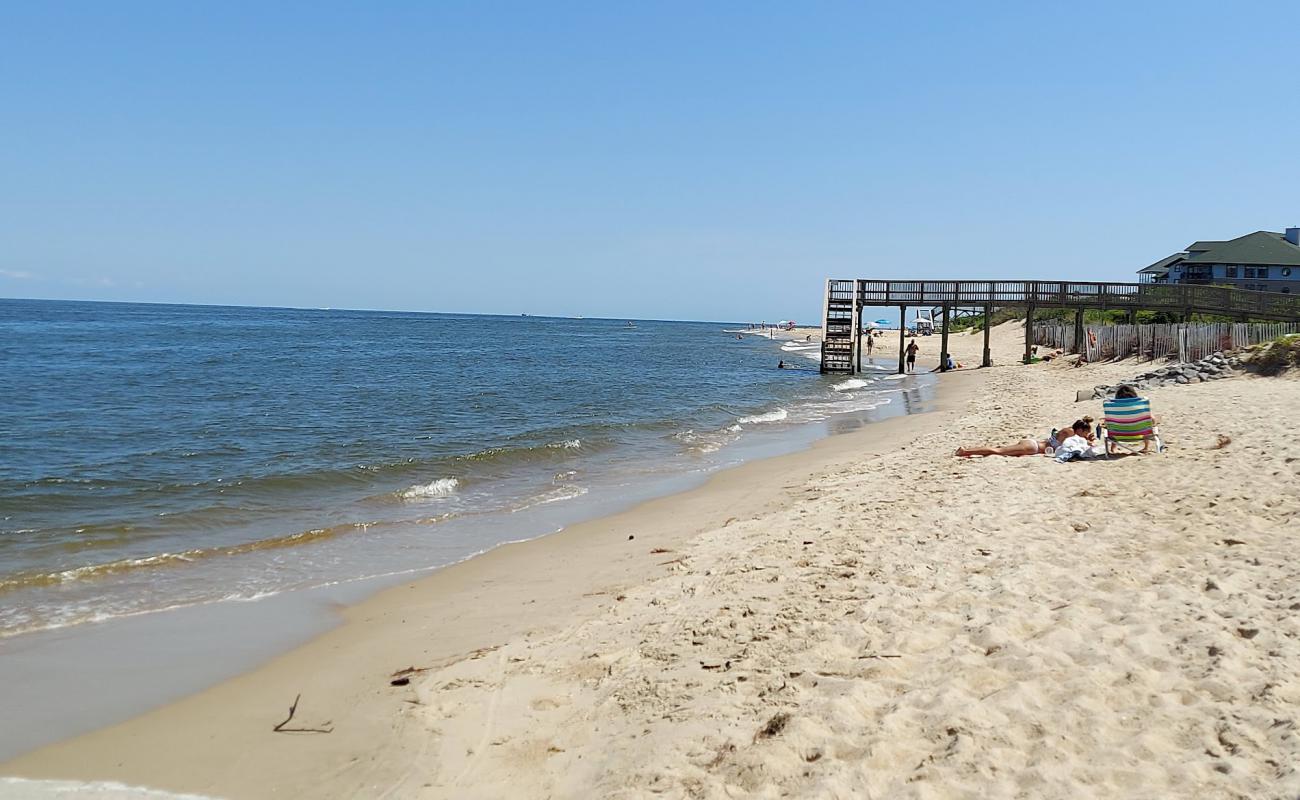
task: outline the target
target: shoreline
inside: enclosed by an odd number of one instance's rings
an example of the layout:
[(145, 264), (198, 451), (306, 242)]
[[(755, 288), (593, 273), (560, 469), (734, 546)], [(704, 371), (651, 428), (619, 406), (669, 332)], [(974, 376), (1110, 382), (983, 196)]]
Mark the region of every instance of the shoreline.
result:
[[(616, 470), (589, 469), (576, 498), (562, 503), (541, 502), (510, 512), (476, 515), (437, 526), (415, 557), (402, 561), (413, 537), (374, 541), (374, 568), (361, 552), (350, 576), (309, 586), (270, 591), (244, 598), (216, 583), (223, 599), (190, 601), (113, 616), (108, 608), (95, 609), (100, 618), (83, 624), (57, 625), (0, 638), (0, 683), (25, 688), (8, 706), (10, 726), (0, 731), (0, 763), (47, 745), (126, 720), (248, 671), (340, 623), (336, 611), (390, 586), (415, 579), (498, 546), (503, 540), (522, 541), (547, 535), (577, 523), (623, 511), (647, 499), (675, 494), (697, 486), (721, 468), (807, 448), (812, 442), (856, 421), (872, 421), (917, 409), (915, 399), (933, 397), (934, 380), (878, 383), (879, 400), (843, 394), (848, 410), (835, 413), (836, 422), (791, 412), (791, 423), (768, 425), (766, 413), (745, 424), (745, 434), (731, 434), (718, 453), (706, 449), (676, 465), (647, 469), (644, 457), (634, 473), (620, 478)], [(829, 380), (797, 380), (828, 395)], [(114, 688), (110, 693), (86, 688), (101, 680)], [(476, 535), (473, 547), (445, 555)], [(773, 352), (789, 337), (778, 333)], [(63, 700), (52, 707), (44, 698), (56, 696)], [(207, 642), (199, 631), (211, 631)], [(168, 597), (160, 588), (155, 597)]]
[[(313, 660), (363, 645), (383, 653), (374, 660), (350, 658), (306, 682), (299, 714), (307, 711), (311, 695), (345, 695), (350, 700), (326, 704), (334, 721), (368, 703), (386, 707), (380, 719), (401, 708), (386, 702), (383, 675), (426, 660), (451, 661), (504, 640), (544, 629), (536, 605), (543, 605), (542, 619), (569, 619), (597, 612), (613, 587), (637, 584), (654, 576), (658, 558), (645, 559), (647, 549), (673, 549), (703, 531), (728, 521), (719, 515), (734, 505), (753, 503), (769, 510), (789, 479), (789, 474), (816, 471), (829, 463), (861, 455), (860, 442), (900, 442), (948, 408), (960, 390), (945, 379), (936, 391), (935, 411), (866, 422), (853, 412), (825, 422), (826, 432), (794, 452), (757, 458), (713, 473), (701, 485), (643, 501), (625, 510), (572, 524), (554, 533), (504, 545), (387, 588), (372, 589), (361, 600), (331, 609), (337, 618), (322, 631), (248, 669), (122, 721), (29, 750), (0, 764), (0, 775), (114, 781), (173, 791), (221, 791), (215, 775), (208, 790), (184, 777), (153, 774), (157, 755), (143, 758), (149, 764), (141, 772), (124, 765), (140, 766), (139, 753), (173, 752), (165, 761), (183, 763), (181, 773), (192, 773), (212, 755), (195, 749), (187, 760), (174, 732), (220, 713), (234, 712), (228, 725), (238, 728), (248, 724), (257, 709), (288, 706), (272, 698)], [(413, 635), (402, 616), (415, 616), (451, 598), (458, 602), (449, 619), (423, 620), (423, 628)], [(518, 611), (500, 611), (492, 596), (505, 594), (518, 602)], [(121, 752), (113, 742), (151, 740), (149, 747)], [(530, 567), (539, 561), (555, 572), (543, 578), (530, 577)], [(689, 507), (689, 532), (678, 531), (681, 505)], [(636, 529), (635, 540), (608, 541), (611, 534)], [(573, 581), (582, 581), (589, 591), (572, 592)], [(418, 644), (437, 635), (439, 644), (428, 648)], [(484, 602), (494, 604), (490, 612), (477, 608)], [(361, 720), (374, 719), (372, 710), (360, 715)], [(258, 699), (246, 702), (237, 698), (251, 695)], [(268, 726), (250, 726), (249, 734)], [(582, 552), (596, 543), (597, 552)], [(268, 686), (286, 685), (277, 693)]]
[[(1061, 464), (1049, 457), (954, 459), (955, 445), (1012, 442), (1101, 409), (1098, 401), (1074, 402), (1081, 383), (1113, 383), (1133, 374), (1132, 362), (1092, 364), (1080, 372), (1058, 362), (948, 373), (934, 414), (896, 418), (821, 440), (807, 451), (751, 463), (714, 475), (704, 486), (493, 553), (385, 592), (343, 612), (348, 623), (252, 672), (132, 720), (5, 763), (3, 772), (35, 778), (79, 778), (231, 798), (326, 797), (522, 798), (781, 795), (798, 797), (1291, 796), (1300, 790), (1300, 679), (1300, 575), (1292, 533), (1300, 516), (1300, 444), (1287, 434), (1288, 412), (1300, 396), (1300, 377), (1251, 377), (1150, 390), (1169, 453)], [(1010, 322), (994, 331), (994, 363), (1010, 364), (1023, 342), (1023, 329)], [(981, 339), (959, 335), (951, 348), (960, 361)], [(290, 732), (272, 732), (298, 696)]]

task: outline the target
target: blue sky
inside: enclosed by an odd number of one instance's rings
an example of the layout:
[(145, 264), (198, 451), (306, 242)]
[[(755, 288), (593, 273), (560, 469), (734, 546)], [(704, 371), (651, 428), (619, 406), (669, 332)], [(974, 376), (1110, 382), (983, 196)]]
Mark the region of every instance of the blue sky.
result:
[(1297, 224), (1298, 32), (1294, 11), (1281, 3), (1020, 4), (712, 3), (120, 3), (7, 3), (0, 35), (0, 296), (701, 319), (816, 319), (824, 277), (1132, 279), (1133, 271), (1193, 241)]

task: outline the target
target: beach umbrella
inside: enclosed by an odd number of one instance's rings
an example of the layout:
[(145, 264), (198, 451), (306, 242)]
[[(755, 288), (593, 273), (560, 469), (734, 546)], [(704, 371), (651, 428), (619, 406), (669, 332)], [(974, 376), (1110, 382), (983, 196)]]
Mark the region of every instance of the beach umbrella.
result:
[(874, 324), (884, 327), (889, 325), (892, 323), (888, 320), (884, 319), (879, 319), (874, 322)]

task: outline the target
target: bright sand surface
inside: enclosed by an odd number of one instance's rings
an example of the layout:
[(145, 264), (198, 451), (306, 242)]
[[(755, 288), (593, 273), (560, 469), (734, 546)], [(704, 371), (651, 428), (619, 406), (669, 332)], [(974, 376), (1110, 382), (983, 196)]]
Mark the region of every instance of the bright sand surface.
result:
[[(825, 440), (807, 452), (752, 463), (717, 475), (703, 487), (534, 541), (505, 547), (343, 610), (346, 624), (244, 676), (114, 727), (42, 749), (0, 767), (0, 775), (106, 780), (223, 797), (1293, 797), (1300, 793), (1300, 566), (1293, 543), (1300, 504), (1300, 447), (1288, 427), (1300, 398), (1300, 380), (1245, 377), (1151, 391), (1170, 453), (1064, 465), (1045, 458), (954, 459), (957, 444), (1009, 443), (1100, 411), (1099, 402), (1073, 403), (1075, 391), (1140, 371), (1132, 362), (1075, 369), (1057, 363), (963, 371), (945, 377), (939, 412), (890, 420)], [(1012, 364), (1022, 349), (1022, 328), (1013, 322), (994, 331), (994, 363)], [(980, 335), (953, 336), (950, 349), (959, 362), (978, 362)], [(297, 694), (302, 698), (289, 727), (331, 731), (272, 733)], [(921, 338), (921, 369), (934, 366), (936, 337)], [(405, 686), (389, 686), (392, 672), (419, 667)]]

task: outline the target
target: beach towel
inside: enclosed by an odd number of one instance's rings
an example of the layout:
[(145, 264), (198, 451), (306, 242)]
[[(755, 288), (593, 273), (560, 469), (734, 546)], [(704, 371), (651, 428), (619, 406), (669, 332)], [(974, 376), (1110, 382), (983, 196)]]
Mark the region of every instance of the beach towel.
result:
[(1055, 452), (1054, 456), (1057, 463), (1064, 463), (1077, 459), (1090, 459), (1095, 457), (1096, 455), (1087, 439), (1081, 436), (1075, 435), (1066, 438)]

